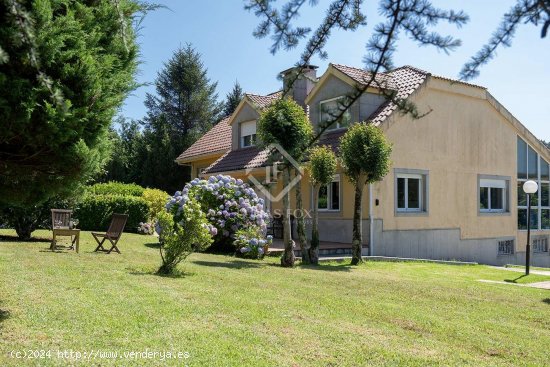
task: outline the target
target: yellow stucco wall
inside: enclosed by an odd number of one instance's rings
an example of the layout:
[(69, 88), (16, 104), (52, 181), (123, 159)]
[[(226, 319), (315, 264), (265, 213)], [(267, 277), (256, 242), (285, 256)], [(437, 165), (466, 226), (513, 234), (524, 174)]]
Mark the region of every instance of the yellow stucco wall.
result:
[[(421, 119), (414, 120), (408, 116), (394, 117), (381, 126), (387, 137), (393, 144), (392, 169), (382, 182), (375, 184), (374, 198), (380, 199), (381, 206), (375, 207), (374, 217), (383, 219), (384, 230), (437, 229), (461, 228), (461, 239), (486, 238), (512, 236), (518, 238), (518, 251), (525, 248), (525, 231), (517, 231), (517, 199), (516, 146), (517, 136), (522, 133), (501, 115), (486, 99), (484, 90), (436, 79), (432, 79), (427, 86), (420, 90), (413, 100), (421, 112), (433, 110)], [(429, 211), (428, 215), (396, 216), (394, 194), (394, 168), (429, 170)], [(510, 213), (503, 215), (478, 215), (478, 175), (510, 176)]]

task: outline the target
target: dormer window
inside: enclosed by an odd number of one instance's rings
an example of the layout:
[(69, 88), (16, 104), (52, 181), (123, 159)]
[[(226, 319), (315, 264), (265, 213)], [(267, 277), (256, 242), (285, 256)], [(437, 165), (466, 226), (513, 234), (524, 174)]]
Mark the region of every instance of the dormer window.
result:
[(240, 144), (241, 148), (249, 147), (256, 145), (257, 138), (256, 137), (256, 121), (249, 121), (240, 123)]
[[(319, 110), (320, 114), (319, 126), (321, 127), (328, 123), (332, 122), (336, 116), (338, 116), (343, 108), (342, 104), (344, 101), (345, 96), (342, 96), (319, 102), (320, 106)], [(351, 123), (351, 114), (348, 108), (338, 119), (336, 122), (332, 123), (330, 127), (326, 130), (331, 130), (346, 127)]]

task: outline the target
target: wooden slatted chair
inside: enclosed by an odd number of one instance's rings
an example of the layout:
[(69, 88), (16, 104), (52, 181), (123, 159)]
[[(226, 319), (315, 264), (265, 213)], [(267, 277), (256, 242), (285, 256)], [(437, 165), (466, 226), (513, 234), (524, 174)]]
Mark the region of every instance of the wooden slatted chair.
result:
[[(128, 214), (113, 214), (111, 222), (108, 229), (106, 233), (91, 232), (98, 245), (94, 252), (101, 251), (105, 252), (109, 254), (113, 250), (120, 254), (117, 244), (121, 236), (128, 218)], [(108, 250), (103, 247), (103, 243), (107, 240), (111, 243), (111, 248)]]
[(50, 249), (56, 250), (57, 238), (59, 236), (71, 236), (71, 250), (77, 243), (77, 250), (78, 252), (79, 230), (71, 228), (71, 222), (72, 210), (64, 209), (51, 209), (52, 219), (52, 232), (53, 236), (51, 244)]

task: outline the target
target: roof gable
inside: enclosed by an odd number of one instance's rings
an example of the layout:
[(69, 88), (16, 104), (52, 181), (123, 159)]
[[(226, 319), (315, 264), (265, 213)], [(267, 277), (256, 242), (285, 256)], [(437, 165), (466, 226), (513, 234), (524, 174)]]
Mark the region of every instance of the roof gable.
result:
[(272, 104), (275, 100), (281, 97), (282, 93), (283, 92), (279, 91), (263, 96), (254, 94), (246, 93), (245, 95), (231, 116), (228, 122), (229, 125), (232, 125), (234, 120), (239, 114), (244, 107), (244, 106), (248, 105), (254, 109), (259, 113), (265, 108)]

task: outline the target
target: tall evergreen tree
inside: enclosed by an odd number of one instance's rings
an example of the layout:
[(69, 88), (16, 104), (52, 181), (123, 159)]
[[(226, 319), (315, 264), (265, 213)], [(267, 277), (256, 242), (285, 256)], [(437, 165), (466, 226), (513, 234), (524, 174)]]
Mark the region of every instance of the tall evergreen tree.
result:
[(115, 122), (115, 127), (111, 128), (110, 135), (112, 149), (110, 161), (105, 168), (105, 174), (102, 178), (103, 181), (117, 181), (127, 183), (136, 183), (141, 184), (143, 174), (142, 163), (147, 157), (147, 151), (145, 143), (144, 136), (138, 121), (134, 120), (128, 120), (121, 116), (118, 116)]
[(189, 179), (190, 173), (188, 168), (179, 166), (174, 162), (175, 158), (222, 117), (223, 104), (217, 101), (218, 96), (216, 92), (217, 82), (211, 82), (207, 75), (207, 71), (201, 60), (201, 55), (188, 43), (186, 46), (175, 51), (170, 60), (164, 64), (164, 68), (158, 73), (155, 83), (156, 87), (156, 95), (147, 94), (145, 104), (148, 110), (147, 115), (143, 121), (145, 128), (144, 134), (147, 147), (147, 157), (142, 166), (144, 174), (142, 180), (143, 184), (172, 192), (182, 188), (184, 181)]
[[(96, 176), (105, 163), (109, 152), (107, 134), (114, 114), (130, 91), (135, 88), (134, 76), (137, 69), (136, 16), (149, 7), (136, 0), (102, 1), (93, 2), (80, 0), (34, 1), (2, 0), (0, 5), (0, 119), (3, 128), (0, 137), (0, 206), (18, 209), (18, 215), (37, 210), (37, 206), (58, 195), (69, 195), (79, 185)], [(17, 231), (20, 237), (30, 237), (33, 228), (28, 226)]]
[(224, 116), (230, 116), (235, 110), (241, 101), (244, 96), (244, 93), (238, 81), (236, 80), (232, 90), (227, 94), (224, 109)]

